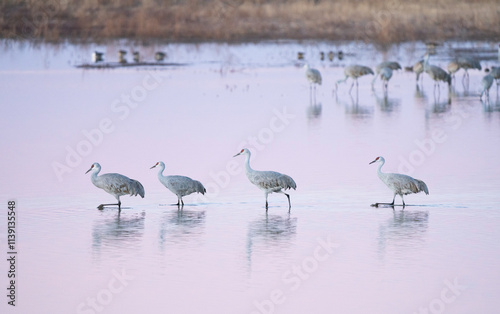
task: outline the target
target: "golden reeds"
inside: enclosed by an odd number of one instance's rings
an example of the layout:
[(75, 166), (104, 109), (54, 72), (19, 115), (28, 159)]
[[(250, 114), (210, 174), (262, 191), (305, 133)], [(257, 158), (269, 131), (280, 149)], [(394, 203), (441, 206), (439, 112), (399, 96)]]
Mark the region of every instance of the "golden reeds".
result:
[(180, 41), (242, 41), (266, 39), (295, 39), (360, 40), (380, 42), (398, 42), (412, 40), (477, 40), (498, 39), (500, 34), (500, 6), (497, 0), (424, 0), (420, 1), (398, 0), (375, 0), (371, 1), (351, 0), (326, 1), (288, 0), (265, 1), (261, 0), (102, 0), (24, 0), (2, 0), (0, 4), (0, 36), (4, 38), (17, 38), (55, 40), (67, 39), (100, 40), (112, 38), (161, 39)]

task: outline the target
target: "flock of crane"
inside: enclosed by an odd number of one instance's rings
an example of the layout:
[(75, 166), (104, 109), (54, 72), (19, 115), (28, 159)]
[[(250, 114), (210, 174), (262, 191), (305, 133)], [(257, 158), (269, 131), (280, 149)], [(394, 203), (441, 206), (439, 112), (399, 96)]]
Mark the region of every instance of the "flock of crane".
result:
[[(116, 198), (117, 204), (102, 204), (97, 207), (102, 210), (105, 206), (117, 206), (121, 211), (121, 204), (120, 197), (124, 195), (135, 196), (139, 195), (144, 199), (145, 193), (143, 185), (138, 181), (117, 173), (99, 174), (101, 167), (98, 163), (93, 163), (87, 173), (92, 171), (91, 180), (95, 186), (102, 189)], [(272, 171), (258, 171), (251, 168), (250, 163), (251, 152), (245, 148), (232, 157), (241, 155), (245, 156), (245, 172), (249, 181), (264, 192), (266, 201), (265, 206), (267, 213), (268, 207), (268, 194), (273, 193), (282, 193), (288, 198), (289, 211), (291, 207), (290, 195), (284, 192), (290, 189), (296, 189), (297, 185), (293, 179), (288, 175)], [(435, 88), (439, 86), (439, 82), (446, 82), (450, 87), (456, 72), (462, 68), (465, 72), (462, 80), (468, 80), (468, 69), (481, 69), (480, 63), (472, 58), (464, 57), (451, 61), (448, 66), (448, 72), (437, 66), (428, 63), (430, 56), (427, 52), (422, 59), (410, 68), (416, 75), (417, 84), (425, 71), (435, 83)], [(373, 206), (384, 205), (394, 206), (396, 195), (401, 196), (403, 208), (405, 204), (403, 195), (422, 192), (429, 194), (427, 185), (422, 181), (403, 174), (391, 173), (385, 173), (380, 170), (385, 163), (384, 157), (378, 157), (371, 163), (379, 163), (377, 174), (380, 179), (388, 188), (392, 190), (394, 195), (392, 203), (377, 203)], [(178, 201), (176, 206), (184, 206), (183, 197), (194, 193), (206, 194), (206, 190), (202, 183), (185, 176), (173, 175), (164, 176), (165, 164), (159, 160), (152, 168), (158, 168), (158, 180), (170, 191), (177, 196)], [(349, 90), (350, 93), (354, 85), (358, 86), (358, 78), (370, 74), (375, 76), (372, 82), (372, 87), (378, 77), (383, 83), (384, 91), (387, 91), (389, 81), (393, 75), (393, 71), (402, 69), (398, 62), (386, 61), (377, 65), (374, 72), (371, 68), (361, 65), (351, 65), (344, 68), (345, 78), (337, 81), (336, 90), (338, 89), (338, 84), (346, 82), (349, 77), (353, 81)], [(483, 87), (480, 98), (485, 94), (489, 98), (489, 91), (494, 81), (499, 85), (500, 73), (500, 67), (491, 67), (488, 74), (484, 76), (481, 82)], [(320, 71), (310, 67), (307, 63), (304, 65), (306, 77), (310, 84), (310, 92), (315, 92), (316, 85), (321, 85), (322, 79)]]
[[(111, 173), (99, 175), (101, 168), (100, 163), (94, 163), (86, 173), (92, 171), (91, 178), (92, 183), (97, 187), (102, 189), (115, 197), (118, 203), (114, 204), (102, 204), (97, 207), (101, 210), (106, 206), (118, 206), (119, 212), (121, 209), (121, 204), (120, 197), (124, 195), (136, 196), (138, 195), (144, 198), (145, 192), (143, 185), (138, 181), (116, 173)], [(245, 170), (248, 180), (264, 192), (266, 201), (265, 206), (267, 213), (268, 207), (268, 195), (271, 193), (283, 193), (288, 199), (289, 211), (291, 208), (290, 194), (283, 192), (290, 189), (295, 190), (297, 186), (294, 180), (288, 175), (273, 171), (258, 171), (251, 168), (250, 163), (251, 153), (246, 147), (232, 157), (241, 155), (245, 156)], [(396, 194), (402, 198), (403, 209), (405, 205), (403, 196), (409, 194), (423, 192), (429, 194), (426, 184), (422, 181), (403, 174), (391, 173), (385, 173), (380, 170), (386, 161), (383, 157), (378, 157), (371, 163), (380, 163), (377, 173), (379, 178), (383, 182), (393, 191), (394, 195), (392, 203), (377, 203), (372, 206), (386, 205), (394, 206)], [(174, 175), (164, 176), (163, 172), (165, 168), (165, 164), (160, 161), (149, 169), (159, 167), (158, 179), (164, 186), (177, 196), (178, 199), (177, 206), (185, 206), (182, 197), (194, 193), (206, 194), (206, 190), (202, 183), (185, 176)]]
[[(469, 77), (468, 70), (473, 69), (481, 70), (482, 68), (479, 61), (470, 57), (461, 57), (451, 61), (448, 65), (448, 72), (438, 66), (429, 63), (430, 54), (426, 53), (422, 59), (408, 69), (412, 71), (416, 74), (417, 84), (423, 77), (421, 74), (425, 72), (435, 83), (434, 88), (439, 87), (439, 82), (446, 82), (451, 89), (452, 81), (456, 72), (463, 68), (464, 72), (463, 81), (468, 81)], [(376, 75), (372, 81), (372, 88), (376, 80), (379, 76), (383, 83), (383, 89), (387, 93), (388, 83), (393, 74), (393, 71), (402, 69), (398, 62), (390, 61), (386, 61), (376, 65), (375, 74), (371, 68), (363, 65), (350, 65), (345, 67), (344, 72), (345, 78), (337, 81), (334, 89), (338, 91), (338, 84), (346, 82), (349, 77), (353, 80), (349, 92), (351, 92), (355, 83), (358, 88), (358, 78), (367, 75)], [(484, 94), (489, 98), (489, 90), (495, 80), (498, 87), (500, 76), (500, 67), (492, 66), (489, 73), (483, 77), (481, 83), (483, 88), (480, 96), (481, 100)], [(311, 86), (321, 85), (322, 81), (321, 73), (317, 69), (311, 68), (307, 63), (304, 67), (306, 72), (306, 76)]]

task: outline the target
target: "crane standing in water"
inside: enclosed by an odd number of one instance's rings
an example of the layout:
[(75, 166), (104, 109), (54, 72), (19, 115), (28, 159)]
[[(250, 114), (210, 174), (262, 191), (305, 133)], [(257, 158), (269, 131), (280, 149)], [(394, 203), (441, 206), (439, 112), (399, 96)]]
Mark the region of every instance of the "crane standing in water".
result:
[(250, 165), (250, 158), (251, 154), (248, 149), (244, 148), (237, 154), (233, 156), (244, 155), (246, 159), (245, 160), (245, 168), (247, 177), (251, 183), (255, 185), (260, 189), (264, 191), (266, 199), (266, 213), (268, 209), (268, 194), (275, 192), (276, 193), (282, 193), (286, 195), (288, 200), (290, 211), (291, 205), (290, 198), (289, 194), (282, 191), (283, 190), (292, 189), (290, 188), (296, 189), (296, 183), (290, 176), (276, 172), (272, 171), (257, 171), (252, 169)]
[(375, 203), (373, 206), (377, 207), (382, 204), (387, 205), (394, 206), (396, 194), (402, 198), (403, 208), (405, 205), (403, 195), (418, 193), (422, 191), (429, 195), (428, 188), (424, 182), (420, 180), (411, 177), (407, 175), (395, 173), (385, 173), (381, 172), (381, 168), (385, 163), (385, 159), (382, 157), (377, 157), (374, 161), (370, 162), (370, 164), (378, 162), (380, 165), (378, 168), (377, 174), (381, 181), (385, 183), (387, 187), (393, 191), (394, 195), (392, 203)]
[(489, 89), (491, 88), (494, 79), (491, 73), (483, 77), (481, 83), (483, 87), (483, 90), (480, 95), (480, 99), (482, 99), (483, 94), (486, 94), (486, 98), (489, 99)]
[(164, 176), (163, 172), (165, 168), (165, 164), (160, 161), (149, 169), (152, 169), (159, 166), (158, 177), (159, 181), (168, 189), (177, 196), (178, 200), (177, 206), (184, 205), (182, 197), (196, 192), (205, 195), (206, 190), (202, 183), (185, 176), (174, 175)]
[(307, 63), (304, 65), (305, 73), (306, 77), (310, 84), (310, 95), (312, 95), (312, 91), (314, 86), (314, 96), (315, 98), (316, 90), (316, 84), (321, 85), (322, 83), (322, 79), (321, 74), (318, 69), (312, 68)]
[(371, 74), (373, 75), (374, 73), (372, 69), (368, 67), (361, 65), (350, 65), (345, 68), (344, 71), (345, 78), (338, 81), (337, 80), (336, 86), (340, 83), (345, 82), (349, 77), (353, 79), (353, 82), (349, 90), (349, 94), (350, 93), (354, 85), (355, 82), (358, 89), (358, 78), (365, 75)]
[[(385, 70), (383, 70), (387, 73), (383, 74), (382, 75), (381, 71), (386, 68), (388, 68), (391, 70), (389, 75), (392, 76), (392, 71), (393, 71), (401, 69), (401, 65), (397, 62), (390, 61), (386, 61), (378, 64), (375, 69), (375, 76), (373, 80), (372, 81), (372, 86), (373, 86), (378, 76), (380, 76), (382, 80), (383, 78), (387, 76), (388, 72)], [(387, 79), (387, 82), (390, 78), (390, 76), (389, 79)]]
[(449, 89), (450, 92), (451, 88), (451, 76), (446, 71), (439, 67), (434, 65), (430, 65), (428, 61), (429, 59), (429, 54), (426, 53), (424, 57), (424, 71), (433, 79), (435, 83), (434, 88), (434, 92), (436, 89), (436, 87), (439, 87), (439, 81), (443, 81), (448, 83)]
[(138, 181), (129, 178), (125, 176), (120, 174), (114, 173), (103, 174), (99, 176), (98, 175), (101, 169), (100, 163), (94, 163), (91, 167), (86, 173), (92, 171), (91, 178), (92, 183), (97, 187), (102, 189), (116, 198), (118, 202), (117, 204), (102, 204), (97, 207), (101, 210), (106, 206), (113, 205), (118, 205), (119, 212), (121, 209), (121, 205), (120, 196), (124, 195), (128, 195), (133, 196), (139, 195), (144, 199), (145, 192), (142, 184)]

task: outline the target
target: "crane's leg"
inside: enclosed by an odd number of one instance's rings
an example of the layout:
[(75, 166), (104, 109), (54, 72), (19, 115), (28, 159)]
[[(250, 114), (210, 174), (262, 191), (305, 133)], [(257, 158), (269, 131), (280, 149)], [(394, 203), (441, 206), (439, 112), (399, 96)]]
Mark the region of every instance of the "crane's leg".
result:
[(350, 88), (349, 92), (350, 94), (354, 85), (354, 80)]
[(97, 207), (99, 210), (103, 210), (105, 206), (116, 206), (116, 205), (118, 206), (118, 210), (121, 211), (121, 202), (114, 204), (101, 204)]
[(401, 196), (403, 205), (403, 210), (405, 206), (404, 198), (402, 194), (399, 196)]
[(289, 212), (291, 208), (291, 206), (290, 198), (289, 194), (283, 192), (283, 195), (284, 193), (287, 197), (289, 204)]

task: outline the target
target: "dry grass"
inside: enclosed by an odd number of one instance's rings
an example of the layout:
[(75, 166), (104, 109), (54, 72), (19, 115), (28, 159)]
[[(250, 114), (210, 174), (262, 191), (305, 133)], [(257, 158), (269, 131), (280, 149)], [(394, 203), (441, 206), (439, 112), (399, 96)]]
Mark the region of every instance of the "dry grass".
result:
[(23, 38), (53, 41), (64, 39), (101, 40), (115, 38), (150, 39), (162, 39), (178, 41), (246, 41), (266, 39), (306, 39), (359, 40), (381, 42), (397, 42), (415, 40), (479, 39), (484, 40), (492, 39), (497, 40), (500, 36), (500, 5), (497, 0), (423, 0), (419, 2), (407, 0), (375, 0), (371, 1), (351, 0), (326, 1), (288, 0), (265, 1), (261, 0), (62, 0), (0, 0), (0, 36), (4, 38)]

